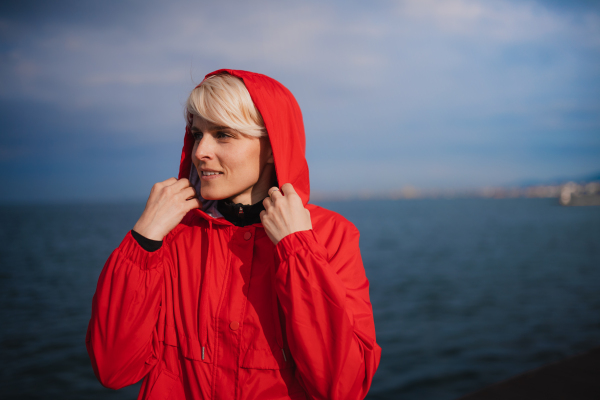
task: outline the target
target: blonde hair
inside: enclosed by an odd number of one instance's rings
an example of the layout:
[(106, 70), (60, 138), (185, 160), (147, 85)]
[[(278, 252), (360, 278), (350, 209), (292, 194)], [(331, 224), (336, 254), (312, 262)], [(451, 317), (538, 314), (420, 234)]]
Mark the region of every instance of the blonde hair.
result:
[(199, 116), (214, 124), (229, 127), (245, 135), (255, 137), (267, 136), (267, 134), (262, 117), (255, 106), (247, 89), (242, 80), (229, 74), (218, 74), (207, 78), (191, 92), (186, 102), (185, 110), (188, 127), (192, 124), (193, 116)]

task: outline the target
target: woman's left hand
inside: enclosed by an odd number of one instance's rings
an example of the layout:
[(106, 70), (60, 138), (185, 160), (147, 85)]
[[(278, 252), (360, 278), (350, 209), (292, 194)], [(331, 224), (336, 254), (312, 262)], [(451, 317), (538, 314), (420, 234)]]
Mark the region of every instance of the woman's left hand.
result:
[(286, 236), (292, 233), (312, 229), (312, 224), (309, 211), (303, 205), (302, 201), (290, 183), (287, 183), (282, 186), (283, 195), (276, 186), (269, 189), (270, 196), (264, 199), (263, 204), (266, 210), (261, 212), (260, 218), (268, 236), (275, 245)]

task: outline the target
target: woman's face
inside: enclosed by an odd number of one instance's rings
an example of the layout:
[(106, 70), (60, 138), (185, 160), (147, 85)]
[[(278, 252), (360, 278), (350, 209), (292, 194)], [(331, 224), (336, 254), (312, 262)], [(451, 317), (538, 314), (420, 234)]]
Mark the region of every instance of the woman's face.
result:
[(201, 181), (201, 197), (210, 200), (230, 199), (233, 203), (254, 204), (265, 198), (268, 190), (275, 180), (275, 173), (272, 152), (268, 137), (255, 138), (243, 135), (230, 128), (216, 125), (198, 116), (194, 116), (191, 131), (195, 139), (192, 155), (192, 159)]

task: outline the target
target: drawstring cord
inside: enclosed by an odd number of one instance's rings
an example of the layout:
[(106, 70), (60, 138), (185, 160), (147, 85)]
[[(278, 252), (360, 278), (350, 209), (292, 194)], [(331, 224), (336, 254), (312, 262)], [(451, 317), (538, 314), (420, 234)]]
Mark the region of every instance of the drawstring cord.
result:
[(212, 229), (213, 227), (211, 218), (209, 219), (208, 245), (207, 256), (204, 274), (202, 281), (200, 299), (201, 306), (200, 325), (201, 358), (203, 361), (205, 358), (205, 347), (207, 346), (209, 313), (208, 298), (208, 289), (209, 269), (212, 264), (211, 256), (212, 238)]
[(283, 356), (284, 362), (287, 362), (287, 360), (283, 344), (282, 330), (281, 325), (278, 306), (278, 300), (275, 288), (275, 262), (273, 268), (271, 272), (272, 290), (272, 310), (273, 318), (275, 326), (275, 331), (277, 344), (281, 349)]

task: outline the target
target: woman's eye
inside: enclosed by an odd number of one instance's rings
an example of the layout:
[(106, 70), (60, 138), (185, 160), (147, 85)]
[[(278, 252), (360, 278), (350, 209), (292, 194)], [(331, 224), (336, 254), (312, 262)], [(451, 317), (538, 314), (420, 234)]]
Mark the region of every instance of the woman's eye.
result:
[(198, 141), (202, 139), (203, 135), (201, 132), (192, 132), (193, 138), (194, 136), (195, 141)]
[(217, 131), (216, 134), (217, 138), (229, 138), (232, 136), (229, 134), (225, 131)]

